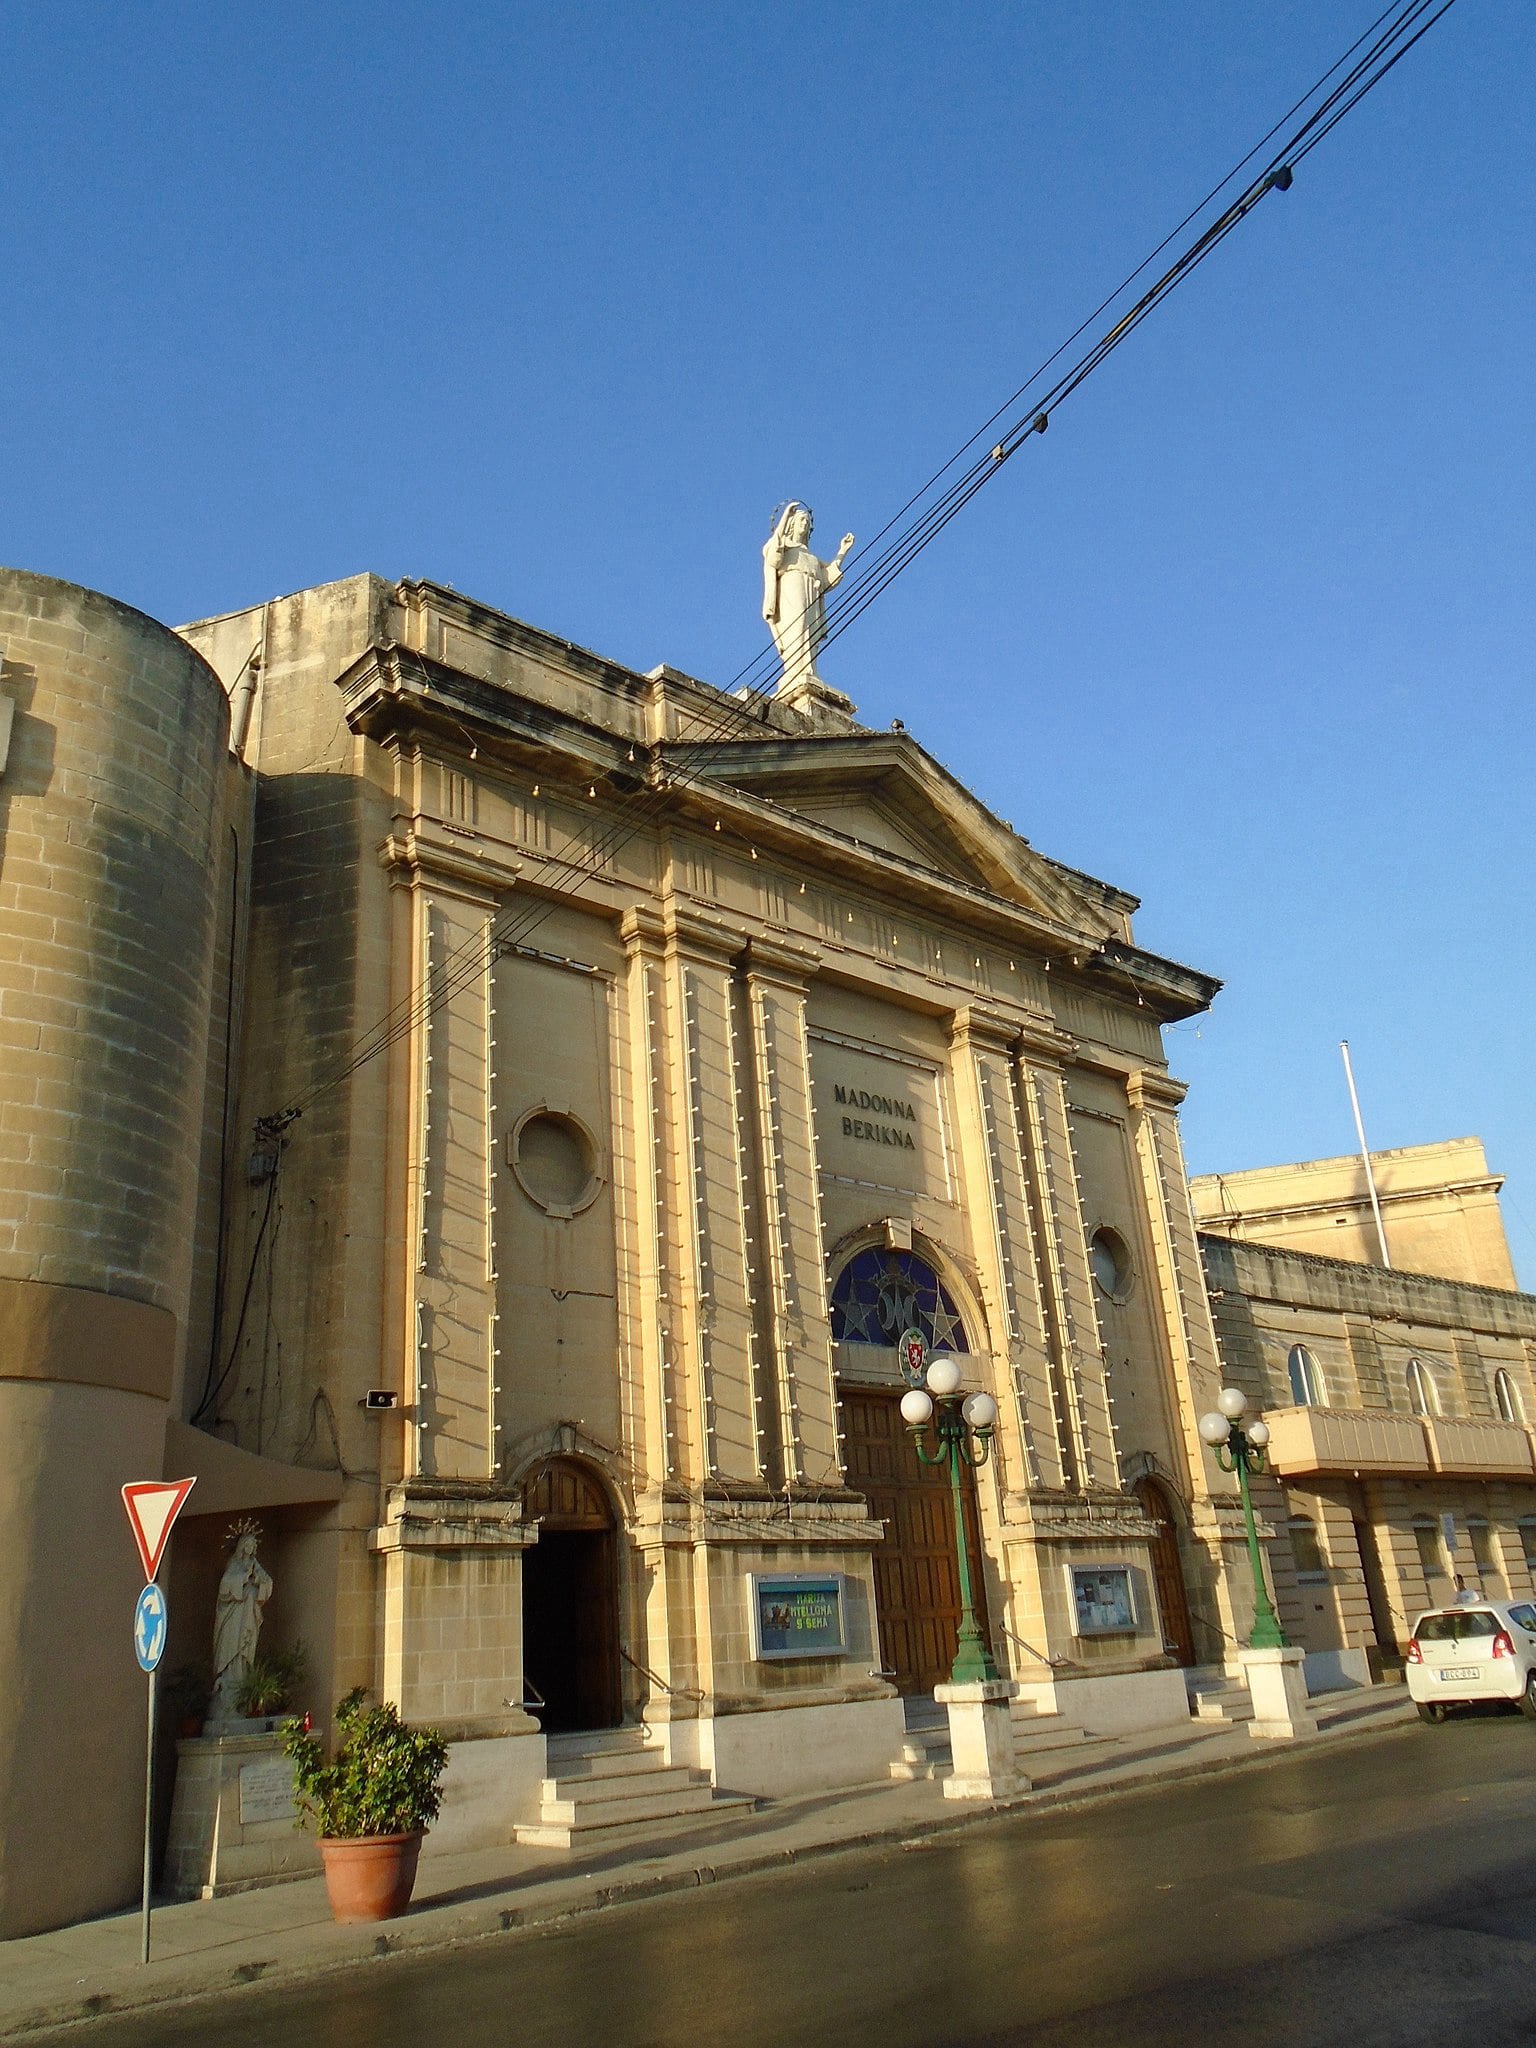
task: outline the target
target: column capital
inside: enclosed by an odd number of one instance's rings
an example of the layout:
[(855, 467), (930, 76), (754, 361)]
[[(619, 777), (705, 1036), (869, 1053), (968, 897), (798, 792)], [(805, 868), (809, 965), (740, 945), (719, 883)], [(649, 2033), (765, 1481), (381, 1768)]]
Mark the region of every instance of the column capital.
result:
[(395, 885), (413, 889), (427, 884), (479, 907), (492, 910), (521, 876), (522, 864), (483, 851), (470, 840), (442, 839), (431, 820), (401, 820), (379, 847), (378, 860)]
[(958, 1048), (964, 1047), (1010, 1054), (1019, 1042), (1022, 1024), (1018, 1016), (989, 1005), (973, 1003), (959, 1008), (953, 1013), (950, 1024), (951, 1042)]
[(748, 942), (746, 955), (748, 976), (754, 980), (772, 980), (802, 989), (818, 972), (822, 963), (822, 953), (817, 949), (801, 945), (785, 938), (754, 935)]
[(745, 936), (734, 925), (699, 912), (682, 909), (673, 898), (663, 903), (661, 921), (666, 947), (671, 954), (715, 966), (725, 966), (740, 955)]
[(1061, 1068), (1076, 1057), (1078, 1049), (1076, 1039), (1053, 1024), (1045, 1021), (1029, 1021), (1022, 1025), (1015, 1039), (1015, 1049), (1019, 1058), (1031, 1065)]
[(1188, 1091), (1188, 1085), (1163, 1071), (1143, 1068), (1127, 1077), (1127, 1093), (1132, 1106), (1144, 1111), (1156, 1110), (1177, 1111)]

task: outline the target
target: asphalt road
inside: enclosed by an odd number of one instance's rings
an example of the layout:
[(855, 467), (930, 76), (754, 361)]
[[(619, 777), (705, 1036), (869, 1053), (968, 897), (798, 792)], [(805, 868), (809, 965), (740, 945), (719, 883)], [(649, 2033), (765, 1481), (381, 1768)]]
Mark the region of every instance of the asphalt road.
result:
[(1536, 1726), (1514, 1716), (1468, 1718), (1292, 1755), (1264, 1770), (1170, 1787), (1068, 1813), (1003, 1819), (934, 1840), (689, 1893), (427, 1958), (382, 1959), (297, 1990), (253, 1989), (147, 2018), (92, 2021), (67, 2035), (100, 2048), (512, 2048), (667, 2048), (729, 2042), (733, 2048), (941, 2048), (941, 2044), (1039, 2044), (1039, 2048), (1242, 2048), (1536, 2043)]

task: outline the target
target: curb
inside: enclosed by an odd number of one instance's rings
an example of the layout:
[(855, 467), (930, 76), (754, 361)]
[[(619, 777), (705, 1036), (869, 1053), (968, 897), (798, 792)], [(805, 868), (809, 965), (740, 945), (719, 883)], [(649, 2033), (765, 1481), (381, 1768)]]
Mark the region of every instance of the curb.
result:
[[(584, 1890), (516, 1906), (483, 1905), (441, 1909), (446, 1916), (413, 1930), (408, 1918), (386, 1933), (363, 1929), (324, 1935), (326, 1951), (208, 1968), (196, 1957), (161, 1966), (181, 1975), (37, 2006), (0, 2024), (0, 2038), (36, 2037), (98, 2018), (128, 2016), (171, 2005), (191, 2005), (257, 1987), (295, 1987), (378, 1960), (432, 1954), (513, 1934), (551, 1929), (600, 1912), (734, 1880), (770, 1875), (835, 1856), (882, 1849), (923, 1847), (963, 1830), (997, 1821), (1068, 1812), (1116, 1800), (1152, 1795), (1171, 1784), (1223, 1777), (1273, 1766), (1298, 1754), (1297, 1746), (1278, 1742), (1248, 1754), (1192, 1761), (1136, 1777), (1095, 1784), (1057, 1786), (1006, 1801), (981, 1803), (928, 1819), (875, 1828), (814, 1842), (592, 1885)], [(1386, 1738), (1416, 1724), (1389, 1709), (1352, 1725), (1321, 1731), (1322, 1744)], [(1302, 1753), (1316, 1753), (1317, 1744), (1308, 1742)]]

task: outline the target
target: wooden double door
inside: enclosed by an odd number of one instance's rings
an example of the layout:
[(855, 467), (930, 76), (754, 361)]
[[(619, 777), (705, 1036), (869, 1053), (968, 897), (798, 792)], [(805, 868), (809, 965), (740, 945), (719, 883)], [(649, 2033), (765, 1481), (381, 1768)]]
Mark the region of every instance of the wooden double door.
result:
[[(934, 1686), (948, 1681), (956, 1652), (961, 1608), (951, 1488), (947, 1467), (922, 1464), (899, 1414), (899, 1393), (842, 1387), (848, 1483), (868, 1500), (870, 1516), (885, 1523), (886, 1540), (875, 1548), (873, 1562), (881, 1667), (903, 1696), (932, 1693)], [(963, 1490), (974, 1602), (983, 1633), (987, 1632), (981, 1543), (973, 1474), (967, 1473)]]

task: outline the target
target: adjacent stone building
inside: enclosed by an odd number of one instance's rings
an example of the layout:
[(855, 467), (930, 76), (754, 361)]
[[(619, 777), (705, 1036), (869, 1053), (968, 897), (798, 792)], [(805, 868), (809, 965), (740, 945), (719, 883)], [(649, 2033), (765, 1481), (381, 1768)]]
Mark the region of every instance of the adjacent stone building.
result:
[[(1536, 1415), (1536, 1298), (1518, 1291), (1481, 1142), (1465, 1140), (1372, 1155), (1393, 1266), (1378, 1263), (1361, 1160), (1333, 1159), (1194, 1181), (1204, 1260), (1226, 1374), (1264, 1410), (1271, 1429), (1270, 1469), (1255, 1494), (1275, 1533), (1267, 1554), (1283, 1627), (1306, 1650), (1309, 1683), (1360, 1682), (1397, 1663), (1416, 1614), (1467, 1586), (1499, 1599), (1536, 1594), (1536, 1459), (1530, 1422)], [(1342, 1258), (1294, 1248), (1297, 1239), (1349, 1247)]]

